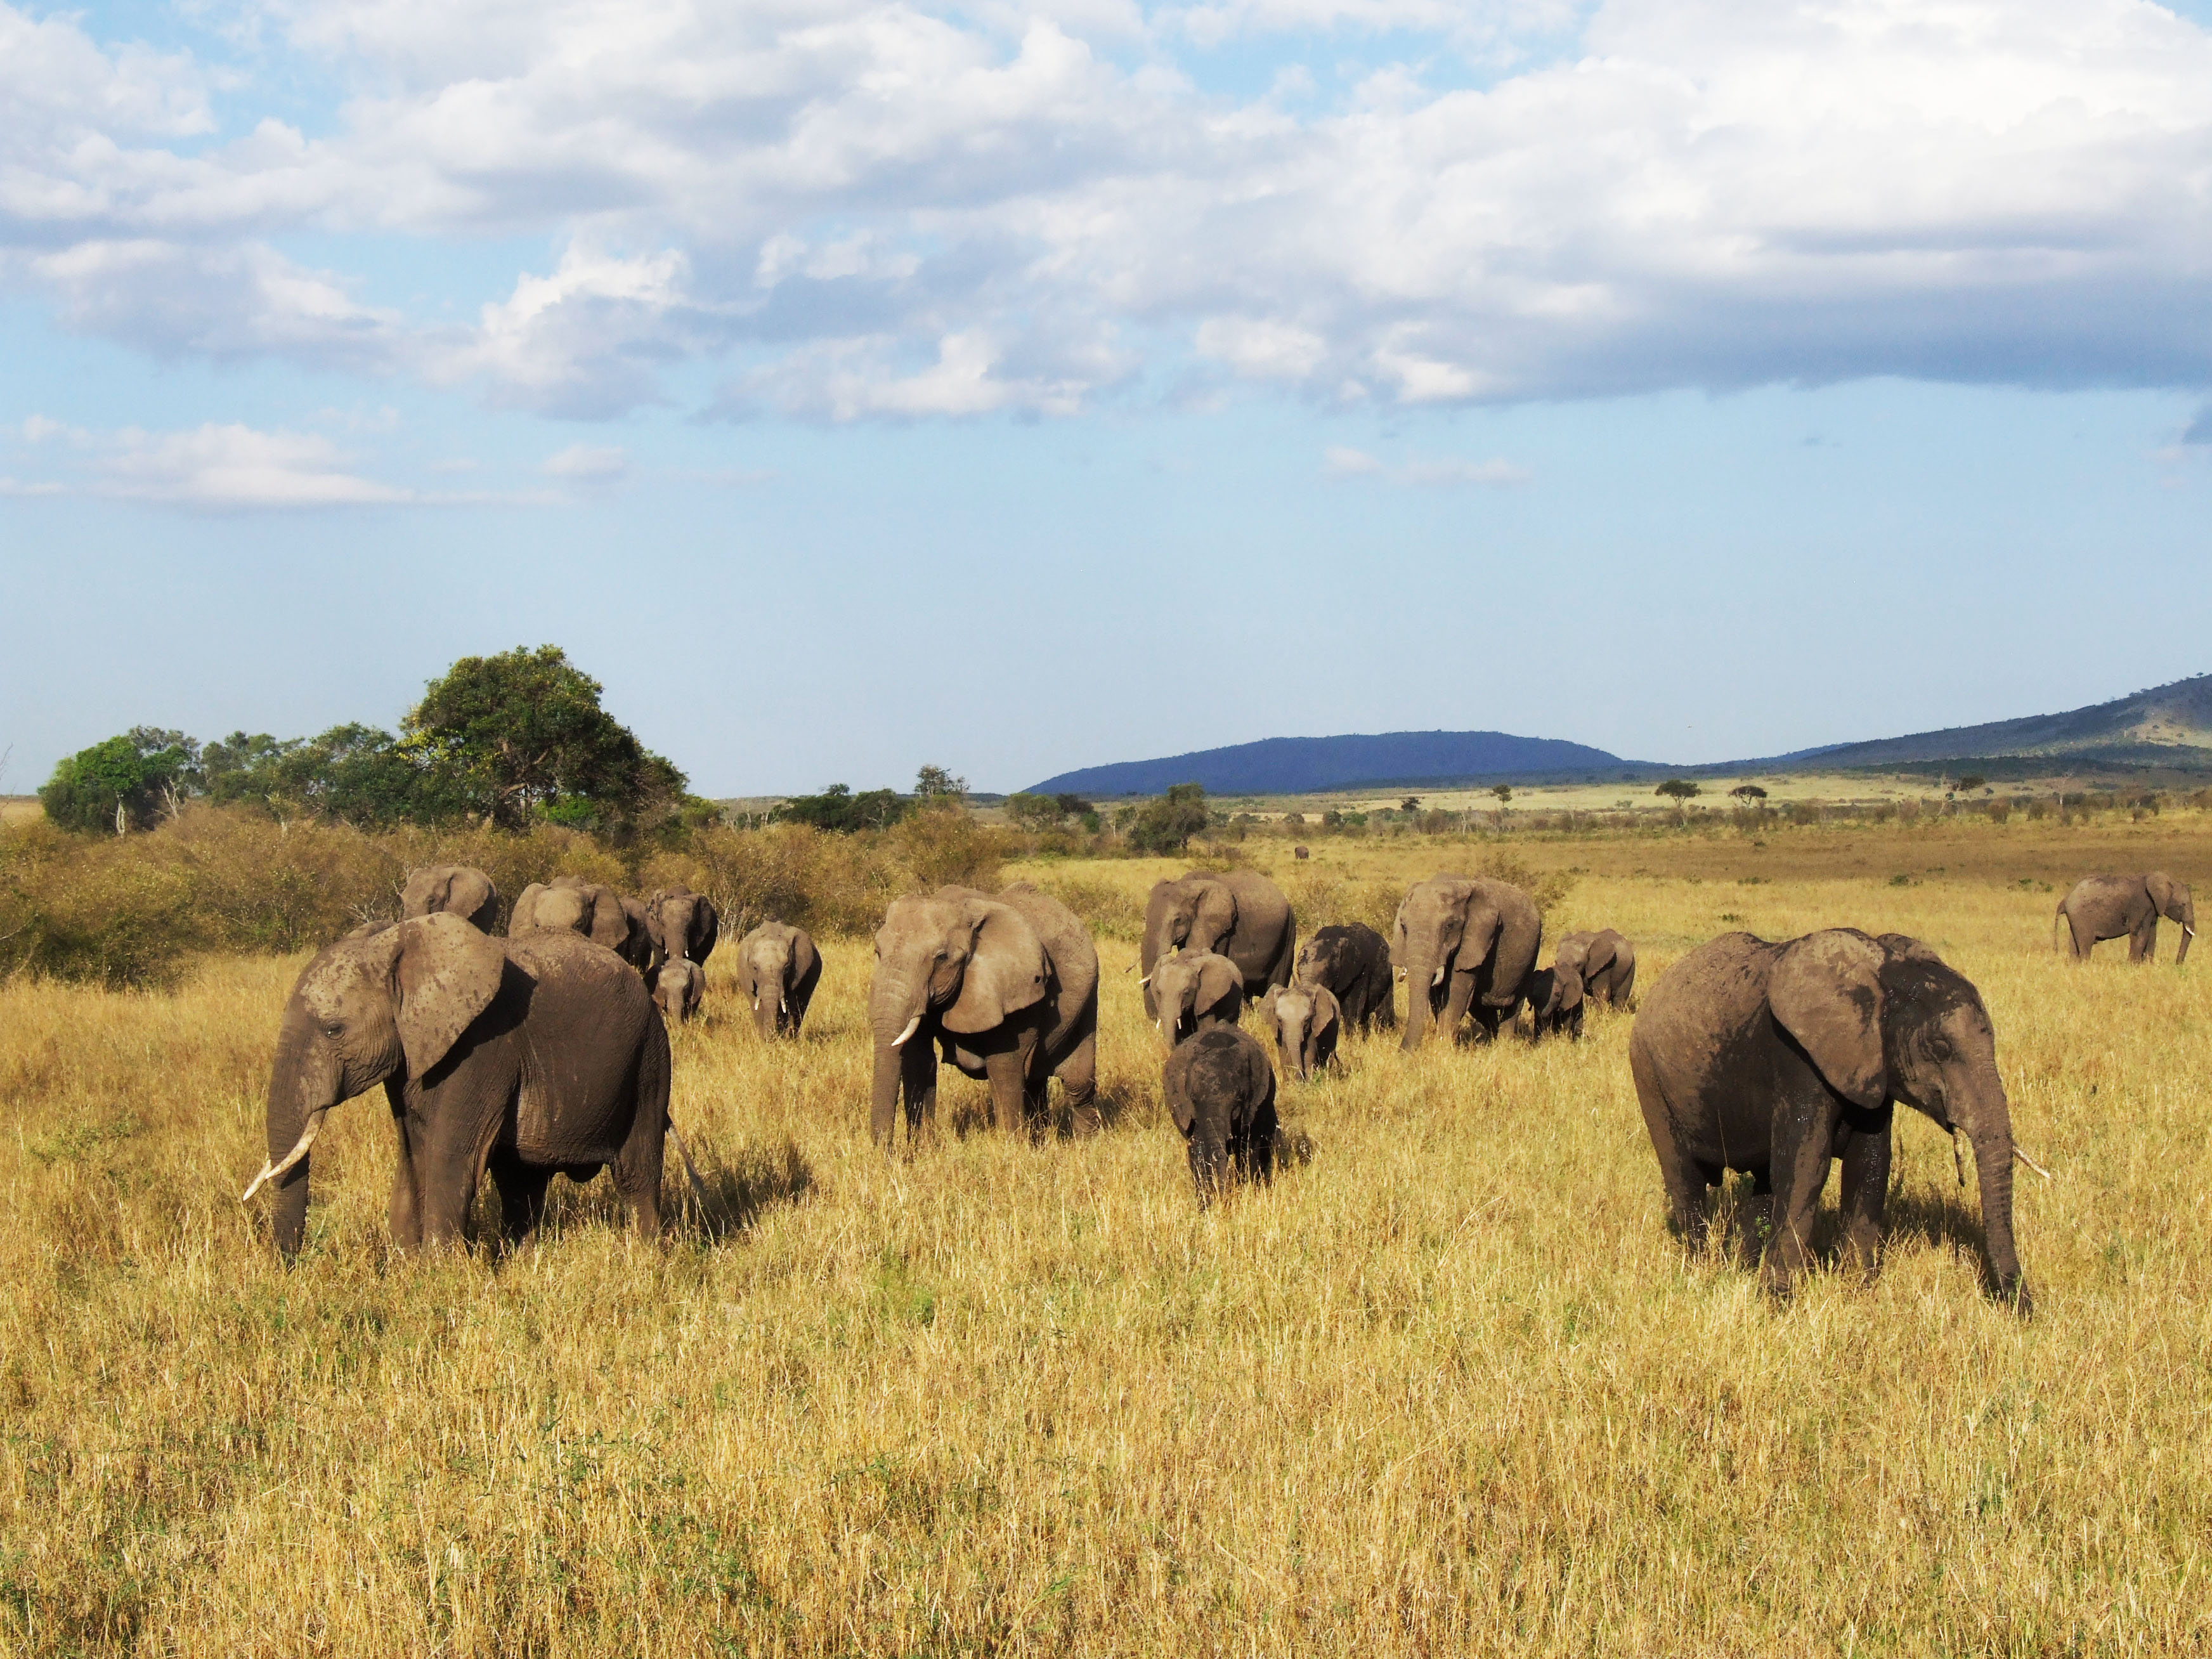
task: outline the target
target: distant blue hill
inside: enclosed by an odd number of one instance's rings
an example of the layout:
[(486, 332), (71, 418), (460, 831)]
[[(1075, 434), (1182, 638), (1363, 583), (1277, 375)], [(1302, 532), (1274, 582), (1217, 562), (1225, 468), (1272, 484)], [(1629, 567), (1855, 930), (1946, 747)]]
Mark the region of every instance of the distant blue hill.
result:
[(1158, 794), (1172, 784), (1196, 781), (1212, 795), (1304, 793), (1356, 787), (1437, 787), (1448, 784), (1647, 771), (1650, 767), (1582, 744), (1490, 732), (1433, 731), (1307, 738), (1278, 738), (1163, 758), (1121, 763), (1068, 771), (1030, 786), (1033, 793), (1103, 796)]

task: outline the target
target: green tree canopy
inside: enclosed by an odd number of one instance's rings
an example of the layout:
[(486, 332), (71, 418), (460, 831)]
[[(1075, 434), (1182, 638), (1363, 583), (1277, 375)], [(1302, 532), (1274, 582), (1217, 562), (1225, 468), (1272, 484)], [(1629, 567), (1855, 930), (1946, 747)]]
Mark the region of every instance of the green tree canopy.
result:
[(1686, 800), (1702, 793), (1701, 786), (1692, 781), (1679, 778), (1672, 778), (1662, 782), (1654, 792), (1657, 795), (1672, 799), (1679, 802)]
[(1130, 842), (1139, 850), (1161, 854), (1182, 852), (1193, 835), (1206, 828), (1209, 821), (1203, 787), (1197, 782), (1171, 785), (1164, 794), (1146, 804), (1130, 827)]
[(681, 803), (687, 780), (671, 763), (652, 752), (600, 706), (601, 684), (571, 665), (560, 647), (548, 645), (532, 651), (521, 647), (494, 656), (462, 658), (428, 688), (404, 723), (400, 748), (420, 761), (466, 809), (517, 829), (535, 817), (587, 828), (624, 830)]
[(797, 797), (785, 802), (776, 811), (777, 817), (839, 834), (888, 827), (910, 813), (914, 805), (888, 788), (854, 793), (848, 785), (839, 783), (826, 787), (818, 795)]
[(180, 732), (141, 726), (82, 750), (60, 762), (38, 795), (47, 819), (65, 829), (90, 832), (149, 828), (165, 807), (198, 787), (198, 744)]

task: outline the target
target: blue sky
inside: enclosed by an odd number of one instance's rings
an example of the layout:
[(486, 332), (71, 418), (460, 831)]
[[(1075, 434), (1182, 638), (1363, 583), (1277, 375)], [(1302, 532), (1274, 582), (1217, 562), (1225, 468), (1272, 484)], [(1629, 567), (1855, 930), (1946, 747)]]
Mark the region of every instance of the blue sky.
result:
[(455, 655), (556, 641), (606, 684), (609, 706), (714, 794), (906, 782), (925, 760), (1006, 789), (1073, 767), (1291, 733), (1491, 726), (1662, 760), (1712, 760), (2080, 705), (2207, 669), (2206, 507), (2212, 483), (2212, 42), (2203, 11), (2100, 0), (1443, 3), (1439, 0), (767, 4), (709, 9), (661, 0), (464, 5), (416, 0), (0, 9), (0, 570), (9, 644), (0, 658), (0, 790), (33, 788), (60, 756), (133, 723), (302, 734), (352, 718), (391, 723)]

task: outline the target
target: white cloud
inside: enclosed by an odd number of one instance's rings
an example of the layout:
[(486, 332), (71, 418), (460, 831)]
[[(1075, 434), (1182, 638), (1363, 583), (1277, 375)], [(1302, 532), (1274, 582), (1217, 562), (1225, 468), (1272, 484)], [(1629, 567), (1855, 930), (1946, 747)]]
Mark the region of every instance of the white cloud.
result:
[(329, 440), (314, 434), (261, 431), (240, 424), (209, 424), (188, 430), (152, 434), (131, 428), (118, 434), (99, 463), (106, 494), (167, 504), (219, 510), (384, 504), (407, 501), (410, 495), (348, 471), (344, 458)]
[[(42, 19), (0, 3), (0, 279), (50, 295), (70, 325), (157, 354), (290, 362), (473, 386), (493, 403), (592, 418), (672, 396), (671, 369), (702, 360), (774, 406), (835, 420), (1077, 411), (1141, 369), (1194, 354), (1237, 380), (1332, 398), (1419, 405), (1887, 374), (2040, 385), (2212, 383), (2212, 35), (2137, 0), (1220, 0), (1139, 15), (1126, 0), (1006, 1), (783, 0), (715, 9), (680, 0), (268, 1), (276, 45), (236, 69), (102, 44), (70, 16)], [(519, 270), (505, 296), (437, 295), (411, 315), (365, 301), (366, 283), (302, 263), (288, 235), (383, 239), (375, 261), (404, 265), (409, 239), (533, 237), (562, 250), (550, 276)], [(1205, 94), (1176, 67), (1188, 42), (1304, 40), (1323, 32), (1346, 53), (1389, 42), (1333, 108), (1293, 61), (1271, 66), (1295, 100)], [(256, 72), (282, 76), (286, 50), (358, 94), (313, 138), (274, 118), (217, 130), (217, 108), (255, 119)], [(1480, 88), (1449, 84), (1468, 58), (1485, 66)], [(1562, 46), (1534, 68), (1522, 43)]]
[(579, 442), (561, 450), (544, 462), (539, 470), (548, 477), (575, 483), (607, 483), (625, 476), (629, 465), (627, 450), (618, 446), (596, 446)]
[(1413, 459), (1394, 466), (1367, 453), (1348, 447), (1332, 447), (1325, 451), (1322, 469), (1325, 476), (1340, 479), (1370, 477), (1397, 484), (1426, 487), (1510, 487), (1528, 483), (1533, 475), (1528, 468), (1498, 458), (1478, 461), (1451, 458)]

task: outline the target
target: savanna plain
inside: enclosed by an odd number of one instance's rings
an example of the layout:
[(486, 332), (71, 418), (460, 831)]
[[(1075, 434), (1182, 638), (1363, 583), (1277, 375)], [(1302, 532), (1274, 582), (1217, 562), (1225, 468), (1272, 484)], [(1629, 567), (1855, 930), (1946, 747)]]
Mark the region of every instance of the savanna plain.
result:
[[(1278, 877), (1311, 927), (1388, 916), (1412, 879), (1507, 856), (1547, 880), (1547, 933), (1612, 925), (1638, 943), (1643, 988), (1695, 944), (1738, 926), (1773, 939), (1838, 924), (1917, 934), (1978, 984), (1992, 1013), (2020, 1142), (2054, 1175), (2019, 1187), (2019, 1238), (2037, 1310), (2024, 1322), (1983, 1293), (1977, 1203), (1936, 1127), (1900, 1107), (1887, 1256), (1874, 1281), (1830, 1267), (1777, 1304), (1727, 1248), (1692, 1261), (1672, 1236), (1626, 1061), (1631, 1017), (1595, 1014), (1583, 1040), (1398, 1052), (1394, 1035), (1346, 1041), (1336, 1073), (1283, 1091), (1288, 1159), (1273, 1182), (1197, 1209), (1133, 969), (1143, 893), (1182, 862), (1061, 860), (1007, 867), (1067, 896), (1101, 933), (1103, 1135), (1030, 1144), (986, 1127), (983, 1088), (946, 1072), (936, 1144), (888, 1158), (867, 1137), (866, 938), (825, 939), (826, 976), (802, 1042), (763, 1044), (717, 956), (703, 1019), (676, 1033), (673, 1109), (714, 1201), (702, 1212), (671, 1159), (665, 1243), (630, 1237), (607, 1186), (560, 1183), (543, 1234), (513, 1254), (396, 1257), (384, 1222), (392, 1133), (380, 1095), (338, 1110), (316, 1147), (308, 1248), (287, 1270), (239, 1190), (263, 1159), (262, 1099), (280, 1007), (303, 956), (210, 957), (169, 989), (125, 993), (21, 977), (1, 986), (0, 1650), (205, 1654), (2150, 1653), (2211, 1646), (2212, 962), (2130, 968), (2120, 941), (2075, 968), (2051, 951), (2057, 896), (2095, 869), (2212, 878), (2212, 815), (2178, 809), (2140, 823), (1968, 821), (1318, 842), (1309, 862), (1256, 838), (1242, 854)], [(1833, 1251), (1833, 1182), (1817, 1243)]]

